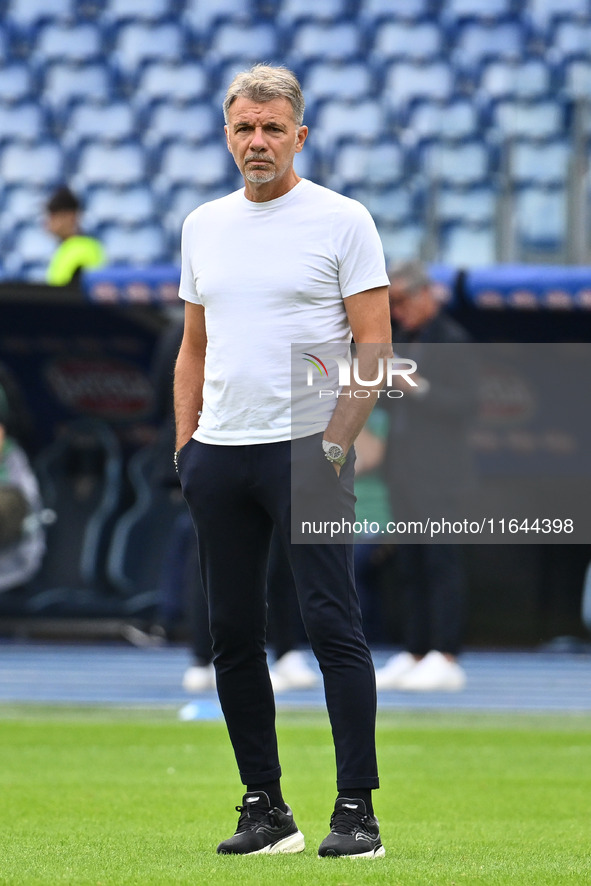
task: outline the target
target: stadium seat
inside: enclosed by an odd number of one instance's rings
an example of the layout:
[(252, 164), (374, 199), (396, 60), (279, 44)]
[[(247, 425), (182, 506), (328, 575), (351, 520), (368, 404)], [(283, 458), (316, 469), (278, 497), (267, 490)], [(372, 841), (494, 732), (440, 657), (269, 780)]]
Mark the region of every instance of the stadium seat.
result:
[(13, 186), (7, 189), (1, 204), (0, 221), (0, 235), (7, 234), (13, 231), (23, 223), (35, 223), (39, 228), (42, 222), (44, 207), (48, 194), (45, 185), (35, 186), (24, 184)]
[(464, 223), (458, 223), (447, 226), (443, 234), (439, 259), (442, 263), (447, 264), (460, 268), (467, 268), (494, 264), (496, 260), (495, 239), (495, 233), (493, 225), (468, 225)]
[(102, 186), (91, 189), (85, 202), (84, 221), (90, 228), (95, 229), (102, 225), (109, 223), (119, 223), (123, 225), (135, 225), (156, 220), (157, 213), (156, 199), (151, 188), (144, 183), (127, 188), (117, 188), (110, 186)]
[(151, 224), (132, 226), (126, 226), (115, 224), (107, 226), (100, 231), (100, 238), (105, 250), (109, 264), (123, 266), (139, 266), (163, 263), (166, 257), (167, 246), (165, 232), (160, 224)]
[(191, 28), (201, 32), (206, 32), (215, 21), (226, 19), (237, 21), (248, 21), (251, 17), (251, 3), (247, 0), (186, 0), (183, 16), (183, 22)]
[(547, 60), (536, 58), (531, 58), (515, 63), (496, 61), (490, 62), (483, 67), (480, 79), (480, 86), (486, 95), (494, 99), (499, 98), (516, 98), (529, 100), (548, 96), (551, 88), (551, 69)]
[(565, 92), (569, 97), (574, 98), (587, 100), (591, 92), (591, 61), (576, 60), (565, 64), (564, 69), (564, 80)]
[(355, 136), (359, 141), (374, 140), (385, 133), (387, 116), (379, 102), (370, 99), (363, 101), (327, 101), (321, 104), (317, 111), (311, 137), (317, 145), (329, 145), (341, 138)]
[(434, 210), (438, 221), (443, 223), (464, 221), (470, 223), (481, 223), (492, 224), (495, 217), (497, 196), (497, 192), (493, 186), (488, 184), (476, 185), (478, 186), (458, 187), (447, 185), (436, 190)]
[(62, 178), (63, 166), (63, 158), (61, 149), (56, 143), (49, 141), (45, 141), (30, 145), (19, 143), (12, 143), (5, 146), (0, 156), (0, 178), (3, 182), (4, 186), (17, 184), (34, 185), (50, 187)]
[(512, 0), (479, 0), (478, 4), (472, 0), (445, 0), (442, 11), (446, 19), (452, 21), (458, 21), (462, 19), (473, 19), (477, 18), (488, 19), (492, 19), (505, 16), (511, 14), (513, 5)]
[(427, 145), (422, 152), (422, 167), (427, 176), (433, 180), (449, 184), (460, 185), (467, 185), (485, 180), (490, 172), (490, 153), (486, 144), (478, 140), (451, 142), (440, 141)]
[(369, 210), (377, 226), (384, 228), (400, 225), (413, 219), (414, 211), (412, 195), (407, 185), (403, 184), (392, 187), (376, 187), (372, 188), (366, 185), (357, 186), (347, 190), (347, 196), (359, 201)]
[(161, 580), (162, 565), (169, 540), (171, 528), (177, 516), (187, 509), (179, 486), (166, 486), (153, 479), (160, 468), (162, 457), (158, 444), (139, 449), (130, 460), (128, 468), (130, 483), (135, 495), (135, 501), (118, 519), (114, 527), (108, 553), (107, 570), (111, 583), (123, 596), (152, 595), (152, 602), (156, 604)]
[(455, 98), (448, 102), (435, 102), (428, 100), (423, 100), (415, 103), (409, 110), (404, 123), (405, 131), (412, 133), (413, 139), (417, 140), (430, 139), (456, 139), (473, 137), (479, 131), (479, 120), (478, 111), (474, 101), (463, 98)]
[(154, 62), (146, 65), (140, 74), (132, 101), (135, 107), (142, 108), (155, 101), (175, 102), (180, 103), (196, 101), (210, 96), (210, 83), (204, 67), (199, 62), (186, 62), (179, 64)]
[(135, 21), (157, 21), (166, 17), (176, 10), (169, 0), (106, 0), (103, 12), (104, 19), (111, 22)]
[(279, 43), (277, 28), (268, 23), (260, 22), (256, 24), (232, 22), (223, 22), (211, 30), (208, 42), (208, 61), (213, 62), (224, 60), (241, 59), (256, 61), (271, 61), (277, 58)]
[(58, 62), (49, 64), (45, 67), (43, 78), (42, 100), (47, 105), (60, 110), (64, 109), (68, 103), (77, 100), (91, 100), (106, 101), (112, 94), (113, 77), (108, 67), (104, 63), (76, 64)]
[(588, 0), (529, 0), (527, 11), (534, 21), (544, 26), (552, 19), (558, 17), (586, 17), (590, 14)]
[(211, 103), (203, 101), (181, 106), (167, 103), (155, 104), (146, 116), (142, 128), (144, 144), (151, 147), (160, 147), (168, 141), (179, 140), (197, 142), (208, 140), (217, 133), (221, 139), (223, 135), (223, 121), (221, 111), (216, 115)]
[(297, 66), (304, 62), (320, 61), (329, 62), (335, 61), (340, 62), (354, 61), (362, 55), (363, 49), (362, 33), (357, 24), (349, 21), (342, 21), (337, 23), (305, 22), (292, 29), (292, 37), (290, 41), (289, 56), (292, 64)]
[(114, 186), (123, 186), (145, 182), (147, 172), (145, 155), (141, 146), (134, 142), (115, 145), (92, 143), (82, 147), (78, 153), (75, 164), (74, 181), (76, 188), (86, 188), (92, 185), (102, 184)]
[(206, 187), (215, 187), (226, 181), (229, 175), (231, 158), (226, 146), (222, 143), (221, 139), (215, 139), (208, 143), (197, 145), (176, 142), (164, 147), (161, 153), (161, 159), (159, 172), (160, 186), (170, 187), (181, 184)]
[(346, 16), (349, 10), (350, 4), (347, 0), (323, 0), (319, 2), (315, 0), (281, 0), (277, 14), (278, 22), (290, 25), (299, 20), (308, 19), (322, 21), (334, 21)]
[(317, 152), (311, 143), (307, 142), (304, 147), (303, 151), (295, 155), (294, 160), (294, 168), (300, 177), (318, 181), (317, 169), (319, 160)]
[(140, 66), (148, 61), (168, 62), (175, 63), (183, 56), (183, 30), (175, 23), (169, 22), (162, 24), (154, 24), (131, 22), (121, 26), (118, 31), (114, 49), (114, 57), (118, 64), (125, 72), (132, 73)]
[(515, 197), (514, 209), (515, 215), (515, 231), (518, 253), (521, 259), (527, 259), (527, 253), (533, 252), (544, 253), (556, 253), (565, 248), (567, 227), (567, 201), (565, 188), (559, 186), (545, 188), (531, 187), (519, 189)]
[(130, 107), (127, 103), (119, 101), (110, 102), (106, 101), (98, 102), (89, 101), (73, 106), (67, 111), (63, 124), (63, 142), (66, 147), (71, 148), (76, 147), (87, 141), (98, 141), (106, 143), (112, 143), (127, 140), (135, 137), (136, 125), (134, 116)]
[[(34, 264), (44, 268), (40, 279), (44, 279), (45, 271), (56, 248), (56, 240), (37, 223), (29, 224), (25, 223), (15, 230), (11, 239), (10, 254), (6, 258), (6, 264), (9, 271), (16, 272), (23, 266), (29, 264)], [(18, 265), (12, 260), (18, 256)]]
[(440, 55), (443, 49), (443, 36), (441, 30), (434, 21), (427, 21), (413, 22), (385, 20), (376, 28), (374, 40), (371, 50), (371, 55), (381, 62), (404, 59), (423, 61)]
[(44, 21), (57, 20), (67, 20), (71, 12), (71, 0), (51, 0), (51, 4), (44, 0), (9, 0), (6, 16), (8, 20), (16, 24), (20, 27), (30, 27)]
[(104, 580), (104, 564), (108, 540), (121, 497), (122, 456), (118, 439), (106, 423), (95, 419), (79, 419), (66, 424), (55, 441), (41, 453), (35, 462), (44, 504), (56, 512), (57, 520), (47, 528), (47, 552), (37, 584), (43, 589), (36, 599), (35, 609), (42, 611), (85, 589), (92, 590)]
[(57, 61), (82, 62), (99, 59), (105, 50), (100, 29), (93, 24), (85, 23), (80, 24), (59, 22), (51, 22), (38, 29), (31, 58), (38, 64), (39, 60), (49, 62)]
[(22, 63), (14, 63), (0, 67), (0, 103), (7, 104), (29, 100), (33, 101), (36, 97), (34, 94), (32, 72), (28, 66)]
[(387, 264), (400, 261), (416, 259), (421, 253), (422, 244), (424, 240), (425, 232), (423, 224), (411, 224), (396, 226), (382, 226), (378, 228)]
[(439, 61), (422, 64), (405, 62), (393, 63), (386, 67), (384, 86), (384, 95), (387, 102), (393, 109), (397, 109), (418, 98), (429, 98), (433, 100), (448, 100), (453, 92), (453, 73), (451, 68), (447, 63)]
[(366, 64), (355, 63), (333, 64), (320, 62), (311, 64), (305, 71), (302, 84), (306, 98), (308, 102), (317, 101), (324, 99), (365, 99), (372, 91), (372, 75)]
[(350, 141), (339, 144), (334, 151), (330, 163), (331, 173), (328, 185), (338, 190), (355, 185), (390, 185), (402, 179), (405, 169), (405, 157), (403, 149), (389, 138), (369, 144)]
[(434, 15), (436, 4), (431, 0), (406, 0), (402, 3), (393, 4), (391, 0), (363, 0), (359, 8), (360, 19), (364, 22), (373, 23), (380, 19), (388, 18), (411, 21)]
[(38, 105), (31, 102), (22, 102), (22, 103), (6, 106), (0, 105), (0, 144), (13, 140), (20, 141), (36, 142), (47, 137), (47, 123), (44, 113)]
[(191, 185), (181, 185), (167, 191), (166, 198), (164, 202), (165, 209), (164, 222), (166, 229), (172, 237), (176, 237), (179, 247), (182, 224), (187, 215), (202, 204), (222, 196), (229, 192), (226, 188), (215, 189), (204, 187), (199, 188)]
[(523, 139), (515, 142), (510, 152), (510, 166), (511, 176), (517, 185), (564, 185), (566, 179), (571, 150), (568, 140), (559, 139), (534, 141)]
[(553, 35), (552, 42), (553, 47), (562, 59), (580, 58), (588, 61), (591, 44), (591, 22), (583, 23), (579, 21), (566, 21), (557, 25)]
[(494, 22), (490, 24), (469, 22), (460, 27), (457, 37), (454, 55), (456, 62), (464, 65), (479, 63), (489, 59), (521, 59), (523, 55), (523, 30), (520, 22), (516, 20)]
[(560, 135), (564, 129), (563, 109), (558, 102), (548, 100), (536, 102), (501, 101), (495, 105), (492, 115), (492, 125), (498, 128), (504, 137), (511, 138), (521, 137), (538, 138), (547, 138)]

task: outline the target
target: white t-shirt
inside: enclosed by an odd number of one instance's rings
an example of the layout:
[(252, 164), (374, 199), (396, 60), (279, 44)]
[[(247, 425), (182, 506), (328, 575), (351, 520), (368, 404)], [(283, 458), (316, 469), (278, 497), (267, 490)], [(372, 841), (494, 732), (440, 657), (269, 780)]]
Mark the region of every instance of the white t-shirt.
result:
[[(243, 189), (199, 207), (188, 216), (183, 226), (180, 298), (204, 306), (207, 337), (202, 415), (194, 437), (201, 442), (233, 445), (281, 441), (303, 435), (292, 432), (292, 344), (332, 342), (348, 344), (352, 338), (342, 299), (359, 292), (388, 284), (381, 241), (369, 212), (360, 203), (303, 179), (285, 195), (262, 204), (247, 200)], [(324, 415), (303, 433), (313, 433), (326, 427), (335, 403), (327, 399), (323, 405)]]

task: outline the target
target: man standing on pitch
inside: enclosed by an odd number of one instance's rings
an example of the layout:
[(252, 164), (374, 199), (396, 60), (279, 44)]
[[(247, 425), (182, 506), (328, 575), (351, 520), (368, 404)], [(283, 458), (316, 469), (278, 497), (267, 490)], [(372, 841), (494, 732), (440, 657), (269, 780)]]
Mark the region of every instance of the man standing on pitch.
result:
[[(336, 754), (338, 793), (329, 834), (318, 849), (321, 856), (384, 856), (371, 791), (379, 786), (375, 749), (375, 674), (364, 637), (353, 579), (353, 552), (350, 544), (291, 544), (291, 347), (293, 343), (338, 342), (374, 343), (376, 356), (388, 355), (391, 335), (384, 256), (373, 221), (362, 205), (297, 176), (293, 166), (294, 155), (303, 149), (308, 127), (302, 125), (304, 102), (299, 83), (287, 68), (258, 65), (234, 78), (224, 101), (227, 145), (244, 178), (245, 188), (199, 207), (189, 215), (183, 226), (180, 295), (185, 301), (185, 329), (175, 371), (178, 471), (197, 531), (203, 580), (208, 599), (218, 693), (243, 783), (246, 787), (236, 833), (217, 847), (220, 854), (300, 852), (305, 842), (281, 793), (273, 692), (265, 655), (265, 580), (270, 540), (275, 527), (290, 557), (306, 631), (322, 671)], [(329, 404), (323, 428), (303, 440), (309, 451), (310, 476), (340, 489), (351, 488), (354, 456), (352, 444), (373, 405), (372, 399), (341, 398)]]

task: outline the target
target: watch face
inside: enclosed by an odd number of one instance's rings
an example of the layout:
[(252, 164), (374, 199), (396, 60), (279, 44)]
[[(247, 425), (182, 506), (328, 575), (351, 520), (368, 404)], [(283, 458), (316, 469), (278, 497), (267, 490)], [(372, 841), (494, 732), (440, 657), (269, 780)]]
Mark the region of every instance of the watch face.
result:
[(329, 459), (337, 459), (343, 456), (343, 450), (338, 444), (334, 444), (329, 447), (326, 454)]

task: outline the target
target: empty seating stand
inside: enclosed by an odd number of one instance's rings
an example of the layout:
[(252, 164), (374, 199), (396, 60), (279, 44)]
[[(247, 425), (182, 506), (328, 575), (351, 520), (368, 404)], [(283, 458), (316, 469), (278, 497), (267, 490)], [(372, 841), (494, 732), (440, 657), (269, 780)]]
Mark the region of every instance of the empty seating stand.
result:
[[(586, 99), (591, 88), (591, 9), (588, 0), (386, 0), (65, 0), (6, 0), (0, 25), (0, 238), (3, 254), (1, 273), (41, 277), (47, 256), (47, 239), (24, 230), (41, 224), (39, 211), (27, 218), (21, 215), (33, 192), (40, 207), (57, 182), (71, 182), (89, 208), (85, 229), (116, 244), (116, 262), (125, 262), (123, 244), (130, 246), (129, 264), (156, 248), (158, 260), (177, 262), (182, 219), (191, 191), (198, 200), (233, 190), (240, 180), (224, 145), (221, 103), (230, 77), (257, 60), (293, 66), (304, 87), (310, 138), (297, 164), (302, 173), (333, 187), (372, 187), (382, 178), (384, 188), (399, 188), (400, 170), (391, 160), (396, 151), (404, 153), (404, 185), (411, 195), (425, 190), (425, 177), (434, 176), (450, 188), (472, 188), (485, 177), (494, 197), (501, 183), (489, 153), (511, 144), (516, 188), (564, 189), (567, 185), (564, 152), (571, 144), (573, 103)], [(408, 229), (387, 225), (385, 212), (378, 219), (384, 243), (416, 243), (418, 228), (425, 224), (424, 203), (411, 199)], [(453, 237), (430, 238), (443, 255), (463, 231), (454, 229)], [(388, 142), (382, 171), (374, 171), (376, 142)], [(121, 218), (110, 210), (107, 193), (121, 193)]]

